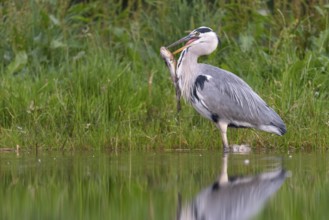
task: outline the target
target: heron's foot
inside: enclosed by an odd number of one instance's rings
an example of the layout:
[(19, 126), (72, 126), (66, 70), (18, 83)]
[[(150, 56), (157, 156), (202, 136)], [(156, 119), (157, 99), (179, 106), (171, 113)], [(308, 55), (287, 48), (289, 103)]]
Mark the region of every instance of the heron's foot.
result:
[(239, 145), (235, 144), (230, 146), (224, 144), (223, 147), (223, 152), (224, 154), (231, 153), (249, 153), (251, 151), (251, 147), (249, 145), (245, 144)]
[(223, 153), (225, 154), (229, 153), (231, 149), (230, 148), (229, 146), (223, 146)]
[(244, 144), (240, 145), (235, 144), (231, 146), (232, 150), (232, 152), (237, 153), (249, 153), (251, 151), (251, 147), (248, 145)]

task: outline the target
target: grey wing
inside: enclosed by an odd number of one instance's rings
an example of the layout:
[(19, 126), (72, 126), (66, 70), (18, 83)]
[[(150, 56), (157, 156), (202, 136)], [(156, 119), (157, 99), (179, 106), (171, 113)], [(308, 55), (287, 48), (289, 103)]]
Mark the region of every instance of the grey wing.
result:
[[(211, 120), (225, 120), (229, 126), (236, 127), (251, 127), (281, 135), (285, 133), (286, 131), (285, 125), (279, 115), (271, 108), (241, 79), (232, 73), (206, 64), (202, 64), (199, 69), (200, 73), (196, 80), (195, 87), (196, 91), (202, 99), (203, 104), (211, 114)], [(198, 82), (198, 78), (200, 81), (200, 76), (205, 76), (202, 88)]]

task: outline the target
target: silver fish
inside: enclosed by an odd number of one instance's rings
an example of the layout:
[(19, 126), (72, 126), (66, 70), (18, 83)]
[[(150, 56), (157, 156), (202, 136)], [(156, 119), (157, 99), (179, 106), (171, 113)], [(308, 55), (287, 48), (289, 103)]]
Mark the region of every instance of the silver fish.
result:
[(176, 93), (177, 111), (178, 113), (181, 109), (181, 105), (180, 101), (181, 95), (181, 91), (179, 87), (177, 74), (176, 73), (176, 65), (177, 63), (175, 59), (173, 54), (165, 47), (161, 47), (160, 49), (160, 53), (166, 64), (169, 70), (171, 77), (173, 83), (175, 88)]

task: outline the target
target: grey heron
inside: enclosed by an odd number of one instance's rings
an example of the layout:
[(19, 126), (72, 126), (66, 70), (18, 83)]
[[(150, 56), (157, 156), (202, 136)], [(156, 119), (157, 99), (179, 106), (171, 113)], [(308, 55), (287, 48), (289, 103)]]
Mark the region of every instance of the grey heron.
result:
[(174, 54), (181, 53), (177, 63), (176, 73), (178, 78), (178, 82), (183, 98), (190, 103), (195, 108), (198, 113), (215, 123), (221, 133), (222, 141), (225, 151), (229, 150), (229, 146), (227, 138), (227, 127), (244, 128), (253, 128), (272, 133), (280, 136), (286, 133), (286, 126), (278, 114), (270, 107), (265, 102), (249, 85), (236, 75), (230, 72), (208, 64), (198, 63), (198, 57), (211, 54), (217, 47), (219, 42), (219, 37), (211, 28), (202, 26), (194, 30), (184, 37), (167, 47), (168, 48), (175, 46), (184, 42), (188, 42), (184, 46), (172, 53)]

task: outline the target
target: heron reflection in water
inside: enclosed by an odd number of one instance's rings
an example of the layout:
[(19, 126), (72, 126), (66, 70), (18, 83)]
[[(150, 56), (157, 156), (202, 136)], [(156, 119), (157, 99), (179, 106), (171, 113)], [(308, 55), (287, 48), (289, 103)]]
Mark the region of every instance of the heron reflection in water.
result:
[(281, 186), (286, 178), (288, 173), (281, 167), (281, 162), (272, 171), (261, 173), (255, 176), (248, 176), (235, 178), (233, 179), (229, 178), (227, 171), (228, 161), (228, 154), (224, 155), (221, 173), (215, 183), (201, 191), (195, 198), (193, 201), (181, 208), (179, 203), (177, 215), (177, 220), (246, 220), (255, 216), (261, 209), (265, 203)]

